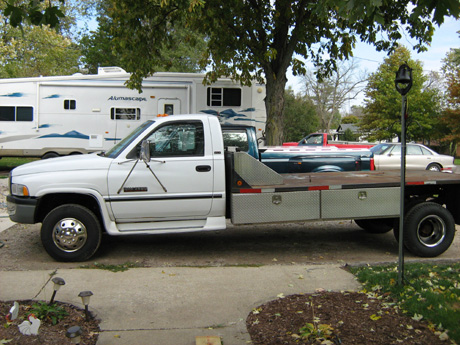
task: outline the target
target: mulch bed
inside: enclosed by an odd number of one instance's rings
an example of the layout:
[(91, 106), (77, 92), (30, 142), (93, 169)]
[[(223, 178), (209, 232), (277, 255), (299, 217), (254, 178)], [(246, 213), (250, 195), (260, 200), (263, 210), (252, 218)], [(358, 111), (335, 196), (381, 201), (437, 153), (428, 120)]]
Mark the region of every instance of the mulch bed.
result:
[[(294, 345), (303, 344), (384, 345), (396, 344), (413, 345), (424, 345), (451, 344), (450, 340), (443, 340), (429, 327), (427, 322), (414, 320), (383, 298), (373, 298), (364, 293), (348, 292), (341, 293), (331, 292), (321, 292), (314, 294), (293, 295), (271, 301), (256, 308), (250, 313), (246, 321), (247, 328), (254, 345), (276, 345), (281, 344)], [(308, 323), (315, 325), (328, 325), (332, 327), (332, 335), (325, 337), (312, 337), (305, 339), (299, 330)]]
[(50, 320), (41, 320), (41, 324), (39, 330), (38, 335), (24, 335), (20, 333), (18, 325), (27, 319), (32, 305), (38, 301), (26, 300), (28, 301), (19, 301), (20, 310), (17, 319), (7, 323), (6, 316), (13, 305), (13, 301), (4, 302), (0, 301), (0, 344), (5, 343), (9, 345), (62, 345), (71, 344), (70, 339), (66, 337), (66, 333), (69, 328), (73, 326), (78, 326), (82, 328), (81, 344), (90, 345), (95, 345), (97, 341), (100, 330), (99, 325), (100, 321), (93, 317), (87, 323), (85, 320), (85, 311), (72, 305), (59, 302), (55, 302), (67, 311), (68, 315), (63, 318), (54, 326)]

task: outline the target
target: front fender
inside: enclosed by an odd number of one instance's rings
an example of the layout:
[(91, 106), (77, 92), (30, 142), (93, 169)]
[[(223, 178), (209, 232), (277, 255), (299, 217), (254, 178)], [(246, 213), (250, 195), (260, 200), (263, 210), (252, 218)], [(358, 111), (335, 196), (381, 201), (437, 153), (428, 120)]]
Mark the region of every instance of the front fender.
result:
[[(101, 222), (105, 229), (109, 234), (118, 232), (111, 209), (106, 202), (103, 195), (102, 195), (96, 190), (89, 188), (66, 188), (65, 190), (57, 188), (46, 188), (41, 190), (37, 193), (37, 197), (40, 206), (42, 200), (48, 198), (58, 199), (61, 197), (58, 204), (61, 205), (67, 203), (78, 203), (79, 196), (84, 196), (93, 198), (98, 207)], [(88, 207), (88, 205), (82, 204), (82, 206)]]

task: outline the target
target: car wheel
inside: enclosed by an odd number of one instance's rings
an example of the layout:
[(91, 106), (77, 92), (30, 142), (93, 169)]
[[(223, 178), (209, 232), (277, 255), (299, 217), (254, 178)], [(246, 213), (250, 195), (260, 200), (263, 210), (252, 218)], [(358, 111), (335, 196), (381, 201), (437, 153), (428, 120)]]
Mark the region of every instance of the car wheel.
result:
[(42, 224), (41, 233), (41, 240), (44, 247), (50, 256), (59, 261), (70, 261), (75, 262), (88, 260), (94, 254), (99, 247), (102, 235), (101, 227), (98, 219), (95, 214), (88, 209), (82, 206), (74, 204), (66, 204), (58, 207), (52, 210), (45, 218)]
[(441, 167), (439, 164), (435, 163), (432, 163), (428, 165), (426, 169), (427, 170), (431, 171), (440, 172), (442, 168)]
[(455, 234), (455, 222), (450, 212), (440, 205), (432, 202), (426, 202), (414, 206), (406, 215), (404, 223), (404, 231), (403, 235), (404, 241), (404, 246), (415, 255), (423, 257), (434, 257), (439, 255), (446, 251), (453, 241)]

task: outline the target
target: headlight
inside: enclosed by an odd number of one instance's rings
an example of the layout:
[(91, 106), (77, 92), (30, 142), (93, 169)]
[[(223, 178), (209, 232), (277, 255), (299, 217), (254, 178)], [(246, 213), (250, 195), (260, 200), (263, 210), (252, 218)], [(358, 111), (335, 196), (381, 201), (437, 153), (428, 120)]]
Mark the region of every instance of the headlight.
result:
[(26, 185), (12, 183), (11, 186), (11, 194), (17, 196), (29, 196), (29, 191)]

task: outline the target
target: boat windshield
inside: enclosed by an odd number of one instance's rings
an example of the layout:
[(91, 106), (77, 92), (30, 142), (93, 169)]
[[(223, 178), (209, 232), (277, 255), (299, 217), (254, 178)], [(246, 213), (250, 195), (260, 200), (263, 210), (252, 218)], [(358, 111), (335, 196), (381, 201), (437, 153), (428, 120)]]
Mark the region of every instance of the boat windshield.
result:
[(103, 155), (106, 157), (112, 158), (116, 158), (135, 138), (137, 138), (140, 133), (144, 131), (147, 127), (151, 125), (154, 121), (151, 120), (144, 123), (135, 129), (127, 136)]

